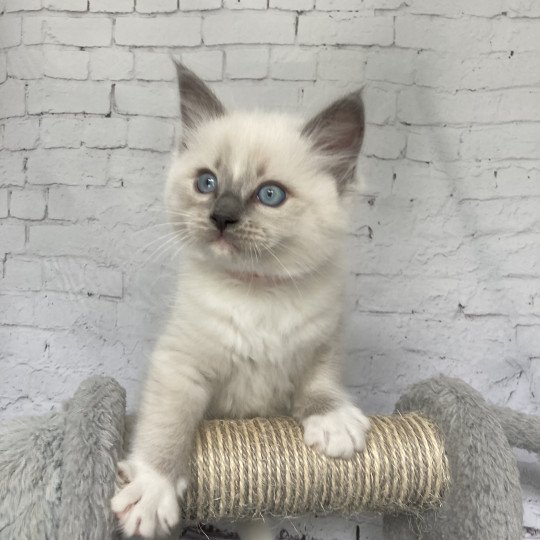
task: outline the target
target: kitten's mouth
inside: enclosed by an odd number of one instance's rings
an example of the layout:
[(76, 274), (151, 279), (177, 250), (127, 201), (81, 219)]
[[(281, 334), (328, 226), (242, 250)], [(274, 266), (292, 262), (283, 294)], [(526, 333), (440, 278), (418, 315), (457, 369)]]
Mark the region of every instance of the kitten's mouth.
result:
[(234, 244), (230, 238), (220, 233), (211, 243), (211, 245), (217, 253), (224, 254), (229, 254), (238, 252), (239, 248)]

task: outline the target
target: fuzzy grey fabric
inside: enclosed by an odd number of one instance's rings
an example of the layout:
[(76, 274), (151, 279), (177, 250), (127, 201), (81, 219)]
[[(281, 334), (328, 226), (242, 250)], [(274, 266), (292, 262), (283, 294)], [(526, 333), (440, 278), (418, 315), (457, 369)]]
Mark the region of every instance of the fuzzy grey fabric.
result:
[(116, 465), (123, 443), (125, 404), (125, 392), (117, 382), (110, 378), (96, 377), (83, 382), (63, 412), (11, 421), (0, 427), (0, 540), (105, 540), (113, 535), (113, 517), (108, 504), (114, 489)]
[(423, 513), (419, 516), (406, 515), (384, 516), (384, 533), (387, 540), (421, 539), (426, 540), (519, 540), (522, 536), (522, 497), (516, 460), (512, 452), (507, 437), (519, 445), (537, 451), (540, 434), (540, 419), (528, 417), (505, 409), (492, 407), (472, 388), (460, 380), (440, 377), (414, 385), (400, 399), (396, 406), (397, 411), (419, 411), (434, 421), (442, 431), (450, 467), (451, 485), (440, 509)]
[[(95, 377), (83, 382), (63, 412), (40, 417), (22, 418), (0, 426), (0, 540), (104, 540), (116, 538), (109, 502), (114, 490), (116, 463), (122, 452), (126, 428), (124, 391), (113, 378)], [(509, 443), (536, 452), (540, 451), (540, 419), (505, 409), (489, 406), (475, 390), (459, 380), (440, 377), (413, 386), (397, 403), (397, 411), (419, 411), (432, 419), (444, 434), (451, 471), (452, 483), (441, 509), (416, 515), (384, 516), (384, 534), (388, 540), (406, 540), (410, 539), (439, 540), (512, 540), (521, 538), (522, 504), (517, 466)]]

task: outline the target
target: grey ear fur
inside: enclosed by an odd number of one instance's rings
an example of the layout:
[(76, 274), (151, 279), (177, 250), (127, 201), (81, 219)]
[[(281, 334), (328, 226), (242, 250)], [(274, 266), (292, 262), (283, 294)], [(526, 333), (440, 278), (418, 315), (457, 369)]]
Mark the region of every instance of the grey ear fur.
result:
[(185, 141), (185, 135), (191, 131), (195, 130), (202, 122), (225, 115), (226, 110), (223, 105), (214, 93), (205, 82), (178, 60), (173, 58), (176, 67), (180, 97), (180, 109), (183, 133), (183, 140)]
[(364, 106), (360, 90), (347, 95), (333, 103), (307, 122), (302, 131), (302, 135), (307, 136), (316, 151), (322, 155), (324, 164), (328, 170), (336, 179), (339, 191), (343, 192), (348, 185), (354, 181), (358, 155), (363, 141), (365, 126)]

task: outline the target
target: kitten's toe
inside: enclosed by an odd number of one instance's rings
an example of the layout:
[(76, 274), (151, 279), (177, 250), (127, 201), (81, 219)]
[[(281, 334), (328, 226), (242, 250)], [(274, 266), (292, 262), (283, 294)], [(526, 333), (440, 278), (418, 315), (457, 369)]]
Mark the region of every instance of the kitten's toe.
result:
[(357, 408), (351, 405), (346, 405), (323, 415), (314, 415), (307, 418), (303, 421), (305, 443), (330, 457), (339, 458), (351, 458), (355, 451), (359, 451), (365, 448), (367, 433), (370, 427), (369, 419)]
[(180, 517), (179, 508), (174, 485), (165, 477), (145, 464), (140, 462), (130, 463), (131, 481), (114, 496), (111, 502), (111, 507), (116, 516), (123, 531), (126, 536), (140, 535), (144, 538), (153, 538), (167, 535), (178, 522)]

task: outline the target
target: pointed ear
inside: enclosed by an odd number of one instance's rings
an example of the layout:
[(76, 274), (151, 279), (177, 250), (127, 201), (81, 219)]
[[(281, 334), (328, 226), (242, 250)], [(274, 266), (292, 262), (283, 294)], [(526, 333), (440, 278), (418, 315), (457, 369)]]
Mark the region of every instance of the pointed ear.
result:
[(355, 176), (356, 163), (363, 139), (365, 126), (364, 108), (360, 90), (356, 91), (338, 100), (322, 111), (309, 121), (302, 130), (302, 134), (309, 138), (315, 150), (321, 154), (328, 170), (336, 179), (340, 194), (354, 180)]
[(225, 115), (225, 108), (210, 88), (194, 73), (176, 59), (174, 60), (176, 66), (180, 96), (180, 108), (183, 133), (189, 132), (195, 130), (202, 123), (211, 119)]

